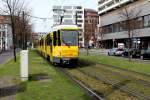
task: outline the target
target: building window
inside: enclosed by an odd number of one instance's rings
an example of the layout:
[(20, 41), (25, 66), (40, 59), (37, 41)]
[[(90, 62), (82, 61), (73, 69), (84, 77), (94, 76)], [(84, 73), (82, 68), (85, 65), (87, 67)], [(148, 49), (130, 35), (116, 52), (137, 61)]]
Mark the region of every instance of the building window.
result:
[(77, 11), (78, 14), (83, 14), (83, 11)]
[(109, 0), (99, 0), (98, 5), (99, 3), (99, 5), (104, 3), (105, 2)]
[(53, 6), (53, 9), (61, 9), (61, 6)]
[(77, 20), (78, 23), (82, 23), (84, 21), (82, 20)]
[(53, 15), (54, 20), (55, 19), (60, 18), (60, 16), (58, 15)]
[(144, 28), (143, 27), (143, 17), (140, 17), (136, 19), (135, 28), (136, 29)]
[(116, 3), (120, 2), (120, 0), (115, 0), (115, 4)]
[(127, 21), (124, 21), (122, 22), (123, 30), (124, 31), (128, 30), (127, 29)]
[(70, 15), (64, 15), (64, 18), (72, 18), (72, 16)]
[(144, 27), (150, 27), (150, 15), (146, 15), (148, 16), (144, 16)]
[(72, 9), (72, 7), (70, 6), (64, 6), (63, 9)]
[(80, 24), (78, 24), (78, 27), (82, 27), (82, 25)]
[(75, 7), (78, 9), (82, 9), (82, 7), (80, 6)]
[(101, 10), (105, 9), (105, 6), (103, 6), (99, 8), (99, 11), (103, 11)]
[(84, 39), (80, 38), (79, 37), (79, 41), (82, 41)]
[(72, 24), (73, 23), (72, 20), (68, 20), (70, 19), (66, 20), (68, 19), (64, 20), (65, 23)]
[(72, 14), (72, 11), (70, 10), (66, 10), (66, 12), (64, 13), (71, 14)]
[(85, 20), (85, 23), (88, 23), (88, 20)]
[(112, 33), (113, 31), (113, 25), (109, 25), (109, 33)]
[(113, 26), (113, 31), (115, 32), (119, 32), (119, 23), (115, 23)]
[(112, 0), (111, 2), (106, 5), (108, 7), (112, 6), (114, 3)]
[(82, 18), (82, 16), (80, 15), (78, 15), (77, 18)]

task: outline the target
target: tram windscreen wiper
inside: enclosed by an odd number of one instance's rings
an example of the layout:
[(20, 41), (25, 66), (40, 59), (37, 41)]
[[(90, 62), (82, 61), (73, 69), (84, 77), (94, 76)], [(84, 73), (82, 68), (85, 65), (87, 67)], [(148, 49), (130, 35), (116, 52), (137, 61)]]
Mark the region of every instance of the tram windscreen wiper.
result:
[(70, 41), (64, 42), (66, 41), (62, 41), (62, 45), (65, 46), (71, 46), (72, 42)]
[(69, 42), (66, 42), (67, 46), (71, 46), (72, 42), (71, 41), (67, 41)]

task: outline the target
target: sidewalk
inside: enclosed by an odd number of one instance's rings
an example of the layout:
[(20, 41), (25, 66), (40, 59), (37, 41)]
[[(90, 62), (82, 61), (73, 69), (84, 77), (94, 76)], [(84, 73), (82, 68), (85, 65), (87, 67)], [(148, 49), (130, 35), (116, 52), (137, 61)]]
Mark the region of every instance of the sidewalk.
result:
[[(6, 64), (4, 63), (7, 62), (7, 60), (11, 59), (13, 56), (13, 50), (7, 50), (9, 51), (5, 51), (0, 54), (0, 65), (2, 64)], [(20, 50), (21, 49), (16, 49), (16, 53), (18, 53)]]
[[(99, 54), (106, 55), (107, 55), (109, 49), (99, 49), (96, 48), (92, 49), (88, 49), (90, 54), (96, 54), (101, 55)], [(88, 51), (86, 49), (82, 48), (80, 50), (81, 53), (86, 53)]]

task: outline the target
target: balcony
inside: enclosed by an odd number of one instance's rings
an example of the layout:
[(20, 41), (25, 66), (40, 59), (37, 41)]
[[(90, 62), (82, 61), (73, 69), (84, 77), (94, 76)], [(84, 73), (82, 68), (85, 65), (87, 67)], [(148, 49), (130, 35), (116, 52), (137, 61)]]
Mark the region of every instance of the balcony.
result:
[(127, 3), (132, 2), (135, 0), (109, 0), (105, 2), (100, 5), (99, 6), (99, 10), (98, 14), (102, 14), (115, 8)]

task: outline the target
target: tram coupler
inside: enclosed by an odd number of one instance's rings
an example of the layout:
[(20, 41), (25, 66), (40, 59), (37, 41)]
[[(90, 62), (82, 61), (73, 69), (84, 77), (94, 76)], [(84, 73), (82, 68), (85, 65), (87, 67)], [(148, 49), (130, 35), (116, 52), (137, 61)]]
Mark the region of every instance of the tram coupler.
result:
[(63, 60), (63, 64), (69, 64), (69, 60)]

